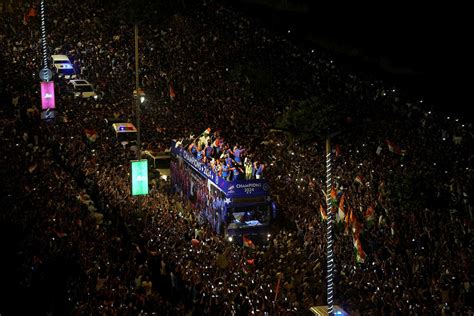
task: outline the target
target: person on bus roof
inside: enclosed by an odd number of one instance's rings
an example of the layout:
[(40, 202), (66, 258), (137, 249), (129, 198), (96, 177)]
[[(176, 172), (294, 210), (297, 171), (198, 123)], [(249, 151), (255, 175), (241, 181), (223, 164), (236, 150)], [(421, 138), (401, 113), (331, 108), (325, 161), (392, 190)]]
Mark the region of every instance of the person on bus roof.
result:
[(244, 163), (245, 169), (245, 177), (247, 180), (252, 179), (252, 163), (249, 157), (245, 157)]
[(233, 181), (239, 180), (240, 178), (241, 173), (243, 173), (243, 171), (237, 164), (235, 168), (234, 166), (233, 173)]
[(241, 155), (241, 154), (245, 152), (245, 149), (242, 149), (242, 147), (238, 145), (236, 145), (233, 150), (234, 158), (235, 162), (240, 165), (242, 164)]
[(258, 167), (256, 173), (256, 179), (262, 179), (263, 177), (264, 164), (260, 163), (259, 162)]
[(196, 158), (200, 161), (201, 161), (204, 155), (204, 150), (197, 150)]
[(229, 154), (226, 154), (225, 159), (225, 163), (229, 168), (233, 168), (234, 164), (233, 165), (234, 160), (231, 158)]
[(219, 177), (222, 177), (223, 175), (223, 166), (219, 159), (217, 159), (216, 167), (217, 169), (217, 173)]
[(229, 174), (229, 167), (225, 164), (223, 164), (221, 171), (222, 171), (221, 173), (223, 178), (226, 179), (228, 178)]
[(189, 149), (190, 151), (193, 155), (194, 156), (196, 157), (197, 153), (198, 150), (195, 142), (194, 142), (190, 144)]
[(210, 142), (208, 142), (207, 146), (205, 148), (205, 156), (209, 159), (211, 159), (213, 154), (213, 147), (212, 147)]

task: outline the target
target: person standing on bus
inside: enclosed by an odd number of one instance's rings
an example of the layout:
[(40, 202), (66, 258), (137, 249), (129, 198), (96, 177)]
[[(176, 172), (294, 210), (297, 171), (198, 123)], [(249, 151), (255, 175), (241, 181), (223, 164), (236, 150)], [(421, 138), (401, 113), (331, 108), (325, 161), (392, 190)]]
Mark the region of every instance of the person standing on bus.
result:
[(201, 161), (204, 155), (204, 150), (197, 150), (197, 152), (196, 156), (197, 160)]
[(228, 165), (229, 168), (233, 168), (234, 166), (234, 160), (228, 155), (230, 154), (226, 154), (225, 159), (225, 164)]
[(213, 151), (213, 147), (212, 147), (210, 142), (208, 142), (207, 146), (205, 148), (205, 156), (206, 156), (208, 160), (211, 160), (212, 159)]
[(235, 181), (240, 179), (240, 173), (244, 171), (238, 166), (240, 165), (236, 165), (233, 170), (233, 181)]
[(242, 149), (242, 147), (238, 145), (237, 144), (234, 148), (233, 153), (235, 162), (240, 165), (242, 165), (241, 154), (245, 152), (245, 149)]
[(262, 179), (263, 177), (264, 164), (260, 163), (259, 163), (256, 173), (256, 179)]
[(234, 160), (228, 155), (230, 154), (226, 154), (225, 165), (227, 165), (229, 174), (228, 177), (228, 181), (231, 181), (233, 177), (234, 171), (235, 173)]
[(255, 179), (256, 177), (256, 173), (258, 169), (258, 161), (254, 161), (252, 164), (252, 177), (250, 178)]
[(221, 172), (223, 178), (227, 180), (227, 179), (229, 176), (229, 167), (224, 163), (221, 170), (222, 170), (222, 174)]
[(217, 173), (219, 177), (222, 177), (223, 175), (223, 166), (221, 162), (220, 163), (220, 159), (217, 159), (216, 165), (217, 169)]
[(197, 153), (197, 150), (195, 142), (194, 142), (190, 144), (188, 149), (193, 155), (194, 156), (196, 157)]
[(245, 169), (245, 177), (248, 181), (249, 180), (252, 178), (252, 162), (251, 162), (249, 157), (245, 157), (244, 163)]
[(217, 135), (212, 144), (212, 145), (214, 152), (216, 155), (216, 157), (219, 157), (220, 155), (222, 141), (220, 137), (218, 136)]

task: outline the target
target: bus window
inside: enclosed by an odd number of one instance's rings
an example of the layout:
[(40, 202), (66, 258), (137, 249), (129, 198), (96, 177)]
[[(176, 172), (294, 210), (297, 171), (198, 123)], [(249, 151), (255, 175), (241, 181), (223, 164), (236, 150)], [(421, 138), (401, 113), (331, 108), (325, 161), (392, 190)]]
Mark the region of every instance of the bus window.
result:
[(229, 209), (228, 216), (230, 219), (230, 226), (238, 227), (247, 226), (254, 226), (267, 225), (270, 221), (270, 214), (268, 205), (258, 205), (247, 207), (244, 206), (240, 207), (234, 207)]

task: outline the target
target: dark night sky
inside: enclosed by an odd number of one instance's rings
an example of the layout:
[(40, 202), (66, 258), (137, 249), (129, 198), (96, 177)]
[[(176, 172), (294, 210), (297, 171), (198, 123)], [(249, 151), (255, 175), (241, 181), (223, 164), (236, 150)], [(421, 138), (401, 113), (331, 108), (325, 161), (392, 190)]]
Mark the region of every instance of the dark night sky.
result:
[[(466, 7), (456, 7), (452, 4), (433, 1), (424, 3), (416, 2), (408, 3), (383, 1), (373, 4), (348, 3), (299, 0), (286, 0), (290, 6), (295, 4), (299, 11), (278, 10), (285, 1), (277, 0), (239, 0), (245, 11), (262, 21), (266, 26), (283, 32), (290, 27), (293, 31), (293, 38), (308, 45), (320, 45), (338, 53), (341, 59), (385, 78), (402, 86), (406, 89), (443, 109), (454, 109), (460, 112), (466, 112), (467, 100), (469, 93), (468, 84), (463, 77), (467, 72), (467, 47), (472, 36), (468, 36), (468, 11)], [(250, 2), (263, 2), (272, 3), (274, 7), (251, 4)]]

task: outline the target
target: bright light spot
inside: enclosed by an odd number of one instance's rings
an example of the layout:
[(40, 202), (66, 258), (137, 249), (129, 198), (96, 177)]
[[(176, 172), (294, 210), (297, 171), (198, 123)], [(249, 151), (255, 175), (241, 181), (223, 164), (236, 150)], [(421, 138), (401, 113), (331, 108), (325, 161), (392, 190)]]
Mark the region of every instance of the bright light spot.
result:
[(99, 98), (97, 97), (99, 96), (95, 95), (92, 97), (96, 100)]
[(145, 101), (145, 97), (143, 96), (140, 97), (140, 102), (143, 103)]
[(450, 116), (449, 117), (448, 115), (447, 120), (450, 120)]
[(166, 181), (167, 179), (167, 175), (161, 175), (160, 178)]
[(233, 241), (233, 237), (231, 236), (229, 236), (228, 239), (229, 242), (232, 242)]
[(312, 49), (311, 52), (314, 53), (314, 49)]
[(288, 33), (291, 33), (291, 30), (288, 30)]

